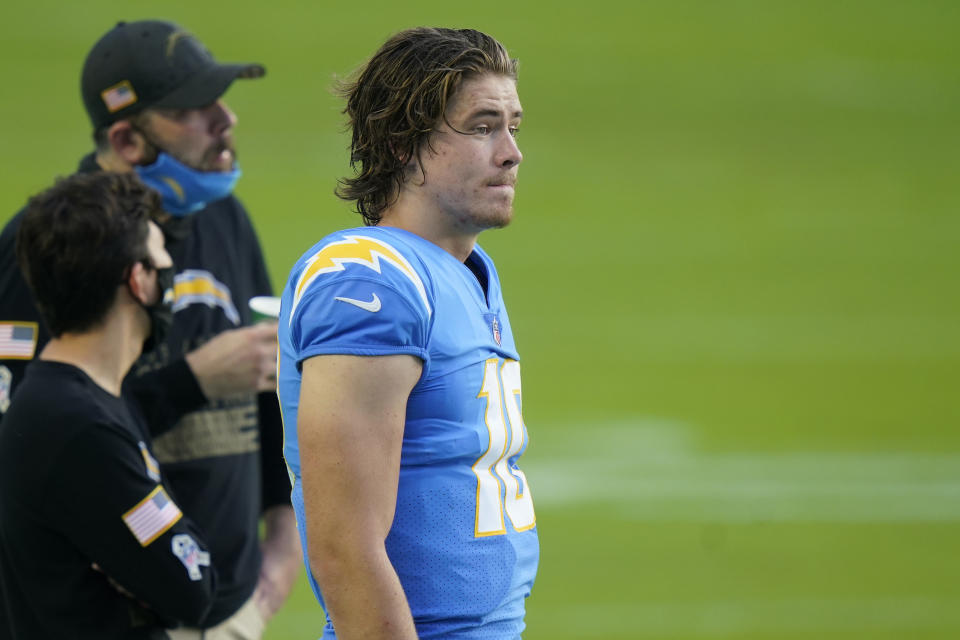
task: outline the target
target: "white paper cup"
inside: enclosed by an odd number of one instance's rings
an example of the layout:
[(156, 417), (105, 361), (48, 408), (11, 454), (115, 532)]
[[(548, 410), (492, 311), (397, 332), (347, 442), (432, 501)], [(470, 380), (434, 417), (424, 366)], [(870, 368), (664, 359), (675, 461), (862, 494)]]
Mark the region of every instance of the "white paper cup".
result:
[(256, 323), (264, 321), (275, 321), (279, 318), (280, 310), (280, 298), (275, 296), (257, 296), (250, 299), (248, 303), (249, 307), (253, 313), (253, 322)]

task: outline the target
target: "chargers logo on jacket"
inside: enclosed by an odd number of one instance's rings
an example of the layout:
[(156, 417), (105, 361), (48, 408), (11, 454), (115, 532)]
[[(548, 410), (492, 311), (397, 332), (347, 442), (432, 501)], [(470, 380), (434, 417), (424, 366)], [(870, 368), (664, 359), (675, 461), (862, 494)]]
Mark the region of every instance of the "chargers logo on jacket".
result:
[(218, 280), (209, 272), (204, 270), (188, 269), (176, 275), (174, 279), (174, 298), (173, 311), (177, 312), (193, 304), (204, 304), (210, 307), (220, 307), (231, 322), (235, 325), (239, 325), (241, 321), (239, 314), (233, 302), (229, 288)]

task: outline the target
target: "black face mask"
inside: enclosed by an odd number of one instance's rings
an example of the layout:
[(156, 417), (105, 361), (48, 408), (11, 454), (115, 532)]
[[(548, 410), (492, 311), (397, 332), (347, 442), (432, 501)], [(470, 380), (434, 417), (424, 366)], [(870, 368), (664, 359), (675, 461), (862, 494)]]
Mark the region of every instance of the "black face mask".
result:
[(141, 304), (149, 317), (152, 331), (145, 341), (143, 347), (143, 353), (151, 352), (165, 341), (173, 322), (174, 274), (174, 267), (156, 268), (157, 276), (157, 282), (160, 293), (158, 300), (150, 305)]

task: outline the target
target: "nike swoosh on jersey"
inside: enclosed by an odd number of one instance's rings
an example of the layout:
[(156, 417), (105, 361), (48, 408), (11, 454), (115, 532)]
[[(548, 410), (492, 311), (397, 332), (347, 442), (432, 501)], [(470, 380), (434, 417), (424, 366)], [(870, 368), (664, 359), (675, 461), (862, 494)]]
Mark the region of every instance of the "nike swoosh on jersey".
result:
[(353, 305), (370, 312), (375, 313), (381, 309), (381, 302), (376, 293), (374, 293), (371, 301), (366, 301), (343, 297), (335, 297), (335, 300), (341, 301)]

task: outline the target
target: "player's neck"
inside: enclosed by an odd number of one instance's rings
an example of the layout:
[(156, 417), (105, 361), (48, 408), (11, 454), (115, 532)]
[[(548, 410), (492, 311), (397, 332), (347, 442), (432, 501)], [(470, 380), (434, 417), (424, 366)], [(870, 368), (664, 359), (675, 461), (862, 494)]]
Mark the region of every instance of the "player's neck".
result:
[(123, 380), (142, 351), (143, 336), (138, 337), (134, 325), (134, 318), (113, 312), (97, 328), (81, 333), (64, 333), (61, 337), (52, 339), (40, 354), (40, 359), (62, 362), (75, 366), (83, 371), (100, 387), (115, 396), (120, 396)]
[(399, 228), (415, 234), (442, 248), (461, 262), (465, 262), (474, 249), (480, 230), (465, 230), (457, 227), (451, 223), (449, 217), (440, 212), (432, 216), (428, 208), (402, 195), (394, 204), (383, 211), (379, 226)]

